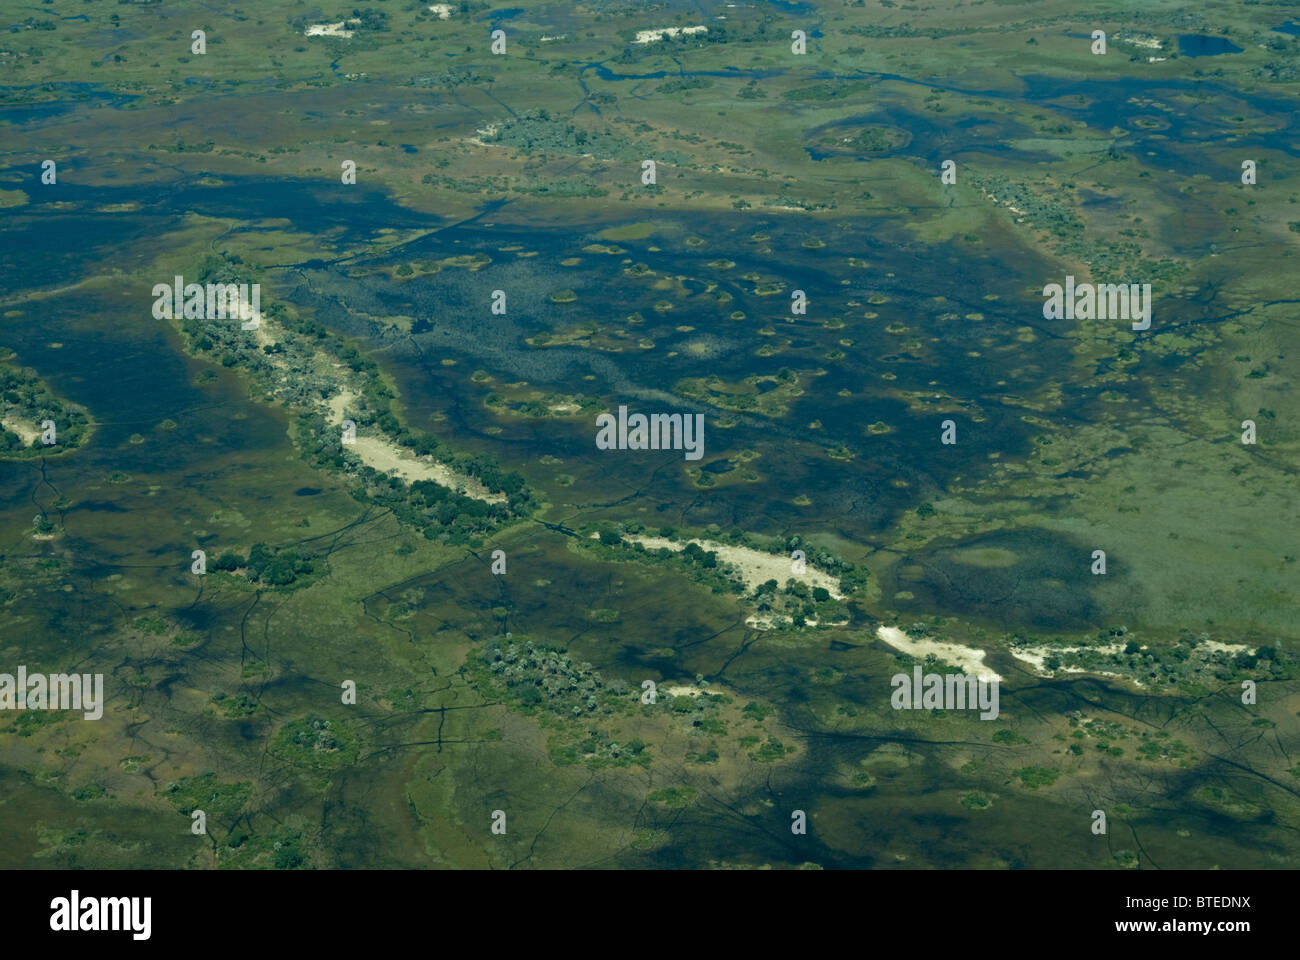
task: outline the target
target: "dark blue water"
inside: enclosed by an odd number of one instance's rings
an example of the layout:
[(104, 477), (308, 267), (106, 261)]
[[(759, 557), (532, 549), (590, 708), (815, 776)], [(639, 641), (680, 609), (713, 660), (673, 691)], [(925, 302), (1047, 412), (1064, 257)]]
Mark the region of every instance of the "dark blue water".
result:
[(813, 4), (805, 2), (801, 0), (766, 0), (769, 4), (789, 14), (802, 16), (816, 14), (816, 8)]
[(660, 79), (667, 77), (729, 77), (733, 78), (744, 77), (760, 79), (784, 74), (784, 69), (761, 69), (743, 70), (734, 68), (710, 71), (697, 70), (693, 71), (672, 71), (662, 70), (646, 73), (622, 73), (611, 70), (602, 63), (590, 62), (584, 65), (581, 71), (594, 70), (601, 79), (610, 81)]
[(1180, 55), (1191, 57), (1214, 56), (1241, 52), (1242, 49), (1225, 38), (1198, 34), (1183, 34), (1178, 37)]
[(524, 8), (508, 8), (504, 9), (490, 11), (477, 18), (480, 21), (490, 21), (494, 22), (513, 19), (524, 12)]
[(1288, 20), (1280, 26), (1273, 28), (1273, 32), (1280, 32), (1291, 35), (1300, 35), (1300, 25), (1292, 21)]
[[(968, 117), (955, 123), (911, 108), (907, 104), (879, 101), (873, 113), (827, 122), (805, 132), (805, 150), (813, 160), (850, 157), (865, 162), (887, 157), (906, 156), (922, 158), (968, 151), (1016, 158), (1023, 162), (1051, 162), (1052, 155), (1043, 151), (1020, 150), (1009, 145), (1010, 140), (1034, 137), (1034, 131), (1024, 125), (1000, 118), (995, 124), (987, 117)], [(907, 141), (886, 150), (860, 154), (847, 147), (838, 148), (820, 142), (828, 135), (873, 125), (891, 126), (908, 134)]]
[[(80, 273), (77, 265), (86, 261), (110, 263), (118, 250), (140, 241), (158, 229), (158, 225), (188, 212), (213, 217), (240, 217), (255, 209), (270, 217), (289, 219), (314, 233), (335, 231), (359, 241), (383, 227), (429, 227), (438, 225), (440, 218), (397, 207), (380, 189), (356, 187), (341, 192), (326, 185), (304, 181), (268, 181), (242, 180), (221, 186), (199, 186), (189, 180), (104, 189), (69, 183), (39, 185), (39, 167), (31, 166), (29, 180), (19, 184), (29, 196), (30, 204), (4, 211), (4, 241), (0, 245), (0, 276), (21, 276), (25, 285), (52, 285)], [(138, 212), (110, 214), (95, 212), (102, 203), (138, 203)], [(41, 208), (55, 201), (74, 205), (48, 210)]]
[[(116, 108), (121, 108), (138, 99), (138, 95), (113, 93), (103, 89), (97, 84), (77, 82), (42, 84), (43, 90), (55, 89), (60, 93), (59, 99), (19, 105), (0, 107), (0, 122), (19, 124), (67, 114), (84, 104), (91, 103), (98, 107), (110, 106)], [(9, 88), (11, 96), (19, 89), (35, 90), (35, 86), (24, 88)]]

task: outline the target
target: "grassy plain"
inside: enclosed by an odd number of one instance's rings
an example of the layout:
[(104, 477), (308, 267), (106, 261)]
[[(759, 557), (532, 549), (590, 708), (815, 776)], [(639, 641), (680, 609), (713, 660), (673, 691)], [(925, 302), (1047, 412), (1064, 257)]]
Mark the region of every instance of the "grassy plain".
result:
[[(369, 2), (352, 38), (304, 36), (352, 10), (276, 0), (246, 8), (100, 2), (35, 6), (0, 35), (3, 217), (0, 341), (58, 397), (88, 410), (97, 430), (71, 455), (0, 464), (0, 665), (105, 672), (111, 707), (97, 724), (29, 712), (0, 720), (6, 866), (458, 866), (1287, 867), (1296, 857), (1295, 521), (1294, 266), (1297, 244), (1296, 44), (1276, 8), (1233, 4), (1010, 4), (530, 4), (514, 12), (466, 3), (443, 21), (423, 3)], [(150, 288), (215, 256), (238, 261), (275, 301), (376, 361), (400, 426), (521, 473), (534, 497), (529, 514), (453, 537), (370, 476), (317, 463), (302, 405), (269, 395), (252, 368), (193, 353), (176, 328), (149, 315)], [(756, 597), (674, 559), (630, 564), (580, 543), (596, 530), (632, 523), (705, 539), (749, 534), (800, 540), (872, 572), (845, 626), (753, 628)], [(885, 622), (984, 647), (1006, 678), (1000, 721), (889, 709), (889, 677), (912, 663), (874, 638)], [(1197, 679), (1160, 692), (1097, 674), (1044, 677), (1010, 655), (1010, 643), (1100, 643), (1120, 627), (1146, 649), (1113, 671), (1143, 677), (1140, 657), (1175, 658), (1191, 637), (1276, 651), (1265, 665), (1206, 660)], [(484, 651), (516, 636), (568, 656), (617, 692), (569, 717), (491, 680)], [(625, 404), (706, 412), (707, 458), (593, 455), (593, 414)], [(1042, 319), (1041, 286), (1071, 276), (1096, 282), (1152, 282), (1153, 325)], [(189, 572), (191, 549), (248, 551), (258, 543), (310, 557), (313, 575), (284, 586)], [(1178, 55), (1180, 33), (1230, 37), (1241, 51), (1211, 58)], [(636, 30), (700, 24), (707, 35), (635, 45)], [(1240, 703), (1240, 679), (1260, 678), (1259, 704)], [(1114, 825), (1101, 842), (1087, 827), (1100, 806)], [(641, 703), (643, 680), (683, 691)], [(792, 809), (810, 813), (809, 836), (790, 835)], [(208, 837), (189, 834), (193, 808), (208, 812)], [(1089, 53), (1091, 30), (1107, 30), (1108, 54)], [(41, 160), (57, 160), (58, 184), (41, 184)], [(1089, 573), (1092, 550), (1107, 551), (1107, 575)], [(956, 421), (958, 444), (939, 444), (942, 420)], [(791, 54), (791, 30), (808, 32), (807, 54)], [(506, 835), (489, 832), (493, 810), (507, 812)], [(808, 293), (808, 313), (790, 314), (795, 289)], [(1257, 423), (1258, 444), (1240, 443), (1244, 419)], [(58, 529), (33, 531), (34, 504)]]

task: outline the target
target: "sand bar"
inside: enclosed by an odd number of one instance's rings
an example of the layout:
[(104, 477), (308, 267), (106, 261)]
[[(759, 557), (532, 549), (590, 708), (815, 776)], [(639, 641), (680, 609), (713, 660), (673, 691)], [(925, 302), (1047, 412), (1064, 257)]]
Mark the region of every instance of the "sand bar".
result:
[(1001, 676), (984, 665), (985, 651), (955, 643), (924, 638), (913, 638), (897, 627), (880, 626), (877, 631), (878, 639), (897, 650), (920, 660), (931, 654), (941, 661), (956, 665), (967, 673), (985, 681), (1002, 680)]
[(648, 551), (665, 548), (678, 552), (685, 549), (688, 543), (695, 543), (706, 551), (717, 552), (719, 562), (732, 565), (739, 571), (747, 588), (752, 591), (769, 580), (776, 580), (781, 587), (790, 579), (826, 589), (833, 599), (843, 599), (837, 578), (806, 563), (803, 573), (793, 573), (793, 562), (789, 556), (770, 554), (747, 547), (728, 545), (706, 540), (693, 539), (686, 541), (676, 541), (661, 537), (639, 536), (624, 536), (624, 542), (641, 543)]

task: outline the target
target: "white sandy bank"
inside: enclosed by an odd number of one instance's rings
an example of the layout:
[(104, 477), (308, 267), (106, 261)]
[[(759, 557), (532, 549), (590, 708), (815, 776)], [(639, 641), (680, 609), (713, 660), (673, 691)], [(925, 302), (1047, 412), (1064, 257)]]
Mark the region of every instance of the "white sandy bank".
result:
[[(478, 481), (428, 457), (419, 457), (392, 441), (380, 436), (357, 434), (354, 443), (346, 446), (368, 466), (385, 474), (395, 473), (407, 482), (430, 480), (473, 499), (491, 503), (504, 503), (508, 499), (502, 494), (490, 492)], [(327, 402), (327, 421), (340, 429), (346, 417), (346, 409), (356, 402), (356, 394), (345, 386), (341, 387)], [(276, 344), (276, 325), (259, 314), (257, 326), (251, 330), (260, 347)], [(275, 354), (269, 354), (272, 364), (282, 369), (288, 368), (286, 362)], [(324, 354), (317, 354), (318, 365), (325, 364)], [(333, 363), (337, 370), (341, 364)]]
[(720, 564), (730, 564), (738, 570), (747, 588), (752, 591), (769, 580), (776, 580), (781, 587), (790, 579), (826, 589), (833, 599), (843, 599), (837, 578), (806, 563), (803, 573), (794, 573), (792, 560), (787, 556), (770, 554), (746, 547), (728, 545), (706, 540), (693, 539), (686, 541), (676, 541), (661, 537), (639, 536), (624, 536), (624, 542), (641, 543), (648, 551), (664, 548), (679, 552), (690, 543), (695, 543), (706, 551), (717, 553)]
[(692, 35), (707, 32), (707, 27), (701, 25), (681, 28), (674, 27), (650, 29), (637, 31), (633, 44), (645, 44), (660, 41), (665, 37), (674, 38), (680, 35)]
[[(408, 482), (430, 480), (471, 498), (490, 503), (504, 503), (508, 499), (502, 494), (491, 492), (474, 478), (457, 472), (446, 465), (427, 457), (417, 456), (398, 444), (383, 437), (358, 433), (353, 443), (346, 446), (368, 466), (385, 474), (395, 473)], [(329, 399), (329, 423), (340, 428), (345, 417), (345, 410), (355, 402), (355, 394), (344, 388)]]
[(984, 665), (985, 651), (955, 643), (924, 638), (913, 638), (897, 627), (880, 626), (877, 631), (878, 639), (897, 650), (920, 660), (931, 654), (943, 662), (954, 664), (967, 673), (985, 681), (1001, 680), (1001, 676)]
[(12, 432), (18, 436), (25, 446), (30, 446), (40, 437), (40, 430), (26, 422), (13, 416), (0, 420), (0, 424), (4, 429)]
[(351, 38), (355, 31), (345, 28), (359, 24), (361, 19), (350, 19), (346, 21), (309, 25), (303, 33), (308, 37), (321, 36), (330, 37)]

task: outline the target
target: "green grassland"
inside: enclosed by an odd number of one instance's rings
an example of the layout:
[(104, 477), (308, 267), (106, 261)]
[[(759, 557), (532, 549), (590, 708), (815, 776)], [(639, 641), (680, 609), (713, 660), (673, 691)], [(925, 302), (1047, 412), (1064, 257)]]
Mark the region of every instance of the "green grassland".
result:
[[(110, 708), (93, 724), (60, 713), (0, 715), (4, 866), (257, 868), (408, 867), (1295, 867), (1298, 806), (1294, 475), (1300, 462), (1292, 351), (1300, 195), (1294, 131), (1298, 38), (1275, 31), (1288, 8), (1241, 4), (891, 3), (713, 6), (526, 3), (517, 14), (468, 1), (442, 20), (424, 3), (206, 5), (59, 1), (13, 13), (0, 36), (0, 200), (8, 226), (0, 340), (26, 371), (13, 391), (27, 419), (55, 406), (76, 423), (53, 452), (32, 447), (0, 461), (0, 668), (104, 672)], [(881, 623), (981, 648), (1003, 676), (1001, 719), (890, 709), (888, 678), (914, 662), (875, 639)], [(176, 274), (254, 279), (289, 341), (277, 353), (234, 328), (152, 319), (147, 291)], [(361, 424), (510, 495), (501, 508), (357, 466), (320, 409), (342, 386), (357, 391)], [(852, 581), (843, 602), (788, 584), (748, 591), (701, 552), (634, 551), (616, 534), (665, 531), (788, 554), (794, 548)], [(629, 401), (643, 409), (705, 411), (705, 461), (592, 455), (592, 417)], [(1066, 277), (1154, 285), (1151, 329), (1113, 320), (1043, 320), (1040, 288)], [(1239, 53), (1179, 56), (1180, 33), (1229, 38)], [(1012, 655), (1023, 644), (1061, 648), (1050, 676)], [(709, 33), (637, 45), (636, 30), (700, 25)], [(351, 38), (305, 36), (308, 25), (346, 20), (362, 10)], [(794, 809), (809, 813), (808, 837), (789, 834)], [(1089, 53), (1091, 30), (1107, 30), (1108, 54)], [(794, 289), (809, 290), (808, 314), (789, 312)], [(209, 573), (190, 573), (191, 550), (207, 550)], [(497, 320), (487, 305), (500, 288), (512, 306)], [(1098, 807), (1112, 822), (1106, 838), (1088, 829)], [(791, 30), (808, 31), (806, 55), (791, 54)], [(944, 419), (957, 422), (958, 444), (938, 443)], [(1255, 654), (1210, 654), (1213, 643), (1249, 646)], [(41, 160), (53, 158), (59, 183), (41, 184)], [(1108, 555), (1106, 576), (1088, 571), (1094, 549)], [(1241, 183), (1241, 160), (1257, 163), (1258, 184)], [(1258, 703), (1241, 702), (1242, 680), (1258, 682)], [(1121, 637), (1122, 653), (1086, 652)]]

